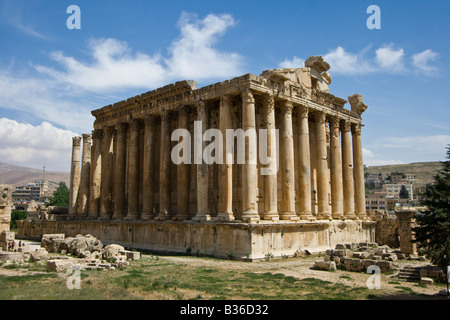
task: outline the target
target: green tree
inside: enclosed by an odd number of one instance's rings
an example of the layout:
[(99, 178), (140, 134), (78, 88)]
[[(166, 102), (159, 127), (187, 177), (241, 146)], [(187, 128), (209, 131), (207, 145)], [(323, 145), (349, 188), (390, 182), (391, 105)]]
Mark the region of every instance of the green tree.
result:
[(429, 208), (426, 212), (416, 214), (416, 221), (417, 227), (413, 228), (415, 234), (415, 238), (414, 242), (416, 242), (420, 253), (423, 254), (435, 264), (444, 268), (450, 264), (450, 172), (450, 144), (447, 148), (447, 155), (448, 161), (442, 162), (443, 167), (435, 177), (435, 185), (427, 185), (421, 204)]
[(405, 186), (403, 184), (400, 189), (399, 196), (402, 199), (408, 199), (409, 197), (409, 193)]
[(58, 188), (53, 192), (53, 195), (49, 200), (48, 206), (58, 206), (67, 207), (69, 204), (69, 189), (65, 183), (65, 182), (61, 181), (59, 184)]
[(27, 213), (26, 211), (14, 210), (11, 213), (10, 229), (17, 229), (17, 225), (16, 221), (19, 220), (25, 220), (27, 217)]

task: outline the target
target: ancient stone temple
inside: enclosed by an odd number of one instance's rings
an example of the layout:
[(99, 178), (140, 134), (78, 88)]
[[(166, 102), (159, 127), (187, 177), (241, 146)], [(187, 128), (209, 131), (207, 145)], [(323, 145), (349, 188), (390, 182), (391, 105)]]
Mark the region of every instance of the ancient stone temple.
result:
[[(236, 258), (259, 259), (269, 253), (275, 256), (292, 255), (299, 250), (323, 250), (339, 242), (374, 241), (375, 223), (366, 215), (361, 135), (361, 115), (367, 107), (359, 94), (348, 96), (349, 108), (344, 107), (348, 101), (329, 93), (331, 77), (327, 72), (330, 67), (319, 55), (306, 60), (304, 68), (266, 70), (259, 76), (249, 74), (197, 89), (195, 81), (182, 81), (91, 111), (95, 119), (93, 133), (73, 138), (69, 214), (42, 227), (48, 232), (91, 233), (105, 242), (119, 242), (130, 247), (173, 252), (200, 251), (220, 257), (232, 252)], [(23, 234), (41, 232), (22, 224)]]

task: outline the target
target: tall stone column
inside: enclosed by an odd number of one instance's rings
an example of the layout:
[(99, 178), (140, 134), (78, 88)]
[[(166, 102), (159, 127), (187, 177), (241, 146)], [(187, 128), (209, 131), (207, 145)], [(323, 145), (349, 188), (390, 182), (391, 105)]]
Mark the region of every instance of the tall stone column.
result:
[[(190, 165), (183, 162), (177, 165), (177, 215), (172, 219), (177, 220), (184, 220), (188, 219), (189, 215), (189, 205), (190, 177)], [(179, 128), (182, 129), (189, 130), (189, 115), (190, 111), (188, 106), (181, 106), (179, 109)], [(187, 152), (184, 149), (183, 152)]]
[(124, 218), (127, 220), (137, 220), (139, 217), (139, 163), (140, 156), (139, 153), (139, 119), (131, 119), (130, 122), (129, 148), (128, 157), (128, 174), (127, 178), (128, 194), (128, 207), (127, 216)]
[(80, 183), (80, 155), (81, 137), (72, 137), (72, 154), (71, 165), (70, 182), (69, 205), (69, 217), (73, 218), (76, 216), (77, 208), (77, 196), (79, 191)]
[(91, 134), (83, 134), (82, 137), (83, 141), (82, 158), (82, 162), (80, 182), (80, 186), (78, 198), (79, 198), (78, 203), (77, 213), (78, 217), (85, 218), (88, 212), (89, 188), (90, 181), (91, 159)]
[(231, 121), (231, 105), (230, 96), (226, 95), (221, 97), (219, 115), (220, 118), (219, 123), (219, 127), (223, 140), (223, 144), (221, 145), (223, 152), (222, 162), (219, 166), (219, 203), (217, 219), (219, 221), (231, 221), (235, 219), (232, 208), (232, 187), (233, 183), (232, 170), (232, 163), (230, 163), (230, 154), (227, 154), (226, 145), (233, 142), (227, 140), (226, 130), (233, 128)]
[(144, 132), (144, 139), (143, 162), (143, 210), (141, 218), (143, 220), (150, 220), (154, 218), (154, 177), (155, 172), (154, 163), (154, 135), (155, 119), (153, 115), (146, 115), (144, 119), (144, 123), (145, 127)]
[(159, 213), (155, 220), (166, 220), (169, 216), (170, 212), (171, 200), (170, 177), (170, 147), (171, 143), (170, 124), (170, 114), (165, 108), (161, 112), (161, 133), (160, 156), (160, 206)]
[(265, 95), (263, 98), (263, 110), (265, 118), (264, 121), (264, 127), (267, 131), (267, 156), (271, 161), (269, 170), (270, 170), (269, 174), (263, 176), (264, 182), (264, 206), (263, 219), (266, 220), (279, 221), (277, 193), (277, 175), (278, 163), (274, 168), (274, 161), (277, 161), (277, 150), (275, 129), (276, 131), (275, 122), (275, 103), (273, 95)]
[(340, 119), (336, 117), (332, 117), (330, 124), (330, 145), (331, 157), (330, 161), (331, 165), (331, 186), (332, 208), (332, 219), (342, 219), (344, 211), (343, 192), (342, 167), (341, 155), (340, 136)]
[(242, 188), (243, 195), (242, 200), (243, 208), (242, 221), (251, 223), (259, 221), (259, 215), (257, 209), (257, 156), (256, 125), (255, 102), (253, 95), (250, 89), (247, 89), (242, 92), (242, 128), (246, 134), (247, 138), (245, 140), (245, 162), (243, 165)]
[(314, 218), (312, 214), (311, 203), (311, 171), (310, 146), (308, 116), (309, 112), (307, 107), (301, 106), (299, 109), (299, 153), (299, 171), (298, 175), (299, 183), (299, 212), (301, 220), (310, 220)]
[(126, 152), (127, 141), (127, 123), (118, 123), (117, 126), (117, 131), (115, 151), (114, 181), (114, 210), (113, 219), (118, 220), (123, 219), (125, 212), (125, 197), (126, 175), (126, 158), (127, 150)]
[(88, 217), (91, 219), (95, 219), (99, 217), (100, 207), (101, 183), (102, 161), (102, 157), (101, 153), (103, 132), (102, 130), (94, 130), (92, 136), (93, 140), (91, 152), (91, 159), (90, 182), (89, 205)]
[(355, 213), (354, 200), (353, 164), (352, 152), (351, 131), (351, 123), (345, 120), (342, 130), (342, 159), (343, 181), (344, 207), (344, 218), (347, 219), (352, 220), (356, 219)]
[(319, 112), (315, 114), (316, 126), (316, 134), (317, 156), (317, 188), (318, 206), (318, 210), (317, 219), (323, 219), (327, 220), (331, 218), (329, 207), (329, 193), (328, 170), (327, 156), (326, 133), (326, 117), (323, 112)]
[(292, 126), (292, 112), (293, 106), (291, 102), (287, 101), (283, 101), (280, 112), (280, 155), (281, 153), (280, 162), (281, 177), (282, 193), (282, 211), (280, 214), (280, 220), (298, 220), (299, 218), (295, 212), (295, 182), (294, 159), (293, 129)]
[(352, 124), (353, 153), (354, 173), (355, 199), (355, 209), (357, 218), (361, 220), (365, 220), (368, 218), (366, 214), (365, 199), (364, 169), (363, 164), (363, 159), (361, 139), (361, 124)]
[[(208, 164), (203, 159), (203, 151), (206, 145), (205, 141), (203, 139), (203, 135), (208, 127), (208, 120), (207, 113), (204, 101), (200, 101), (196, 103), (197, 121), (201, 122), (201, 128), (200, 132), (195, 132), (194, 137), (195, 140), (194, 145), (194, 157), (198, 156), (196, 163), (196, 177), (197, 187), (196, 191), (197, 201), (197, 210), (196, 215), (191, 219), (194, 221), (206, 221), (211, 220), (209, 205), (209, 175)], [(198, 146), (201, 150), (197, 150)]]
[(114, 127), (103, 127), (103, 140), (101, 146), (101, 168), (102, 166), (101, 175), (101, 189), (100, 212), (100, 219), (104, 219), (106, 220), (112, 218), (112, 201), (113, 181), (113, 177), (111, 173), (113, 169), (113, 160), (114, 154), (113, 145), (113, 141)]

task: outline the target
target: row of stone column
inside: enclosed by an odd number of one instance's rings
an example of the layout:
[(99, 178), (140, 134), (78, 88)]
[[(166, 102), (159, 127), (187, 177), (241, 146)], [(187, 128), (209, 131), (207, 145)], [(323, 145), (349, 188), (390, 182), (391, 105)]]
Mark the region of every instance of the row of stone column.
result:
[[(336, 117), (327, 118), (323, 112), (311, 112), (307, 107), (297, 106), (299, 116), (298, 125), (298, 149), (295, 153), (292, 116), (293, 106), (290, 101), (281, 101), (279, 131), (281, 190), (281, 205), (278, 209), (277, 188), (277, 175), (264, 175), (264, 210), (261, 218), (258, 213), (258, 177), (257, 164), (248, 159), (256, 159), (257, 149), (256, 140), (245, 139), (245, 161), (242, 172), (242, 221), (247, 222), (257, 222), (260, 218), (267, 220), (354, 219), (366, 219), (360, 124), (351, 124)], [(73, 138), (72, 167), (71, 171), (69, 215), (73, 217), (86, 217), (94, 219), (161, 220), (169, 219), (171, 200), (170, 169), (170, 158), (171, 132), (169, 114), (166, 110), (161, 110), (161, 130), (159, 180), (159, 211), (154, 213), (154, 187), (155, 167), (153, 155), (155, 147), (155, 116), (147, 115), (144, 119), (144, 141), (143, 150), (139, 151), (139, 133), (141, 121), (133, 119), (128, 123), (120, 123), (115, 127), (106, 127), (102, 130), (95, 130), (92, 135), (83, 134), (83, 149), (80, 167), (80, 137)], [(197, 212), (191, 216), (189, 210), (189, 184), (190, 166), (184, 163), (177, 165), (177, 213), (172, 219), (202, 221), (211, 220), (209, 205), (209, 167), (203, 160), (196, 168), (196, 190)], [(232, 165), (226, 160), (219, 167), (219, 199), (217, 221), (234, 221), (232, 205), (233, 186)], [(275, 126), (275, 102), (273, 96), (265, 95), (263, 99), (263, 128), (267, 129), (268, 137), (267, 156), (274, 158), (277, 152), (273, 137)], [(256, 130), (255, 98), (251, 90), (244, 90), (242, 94), (242, 130)], [(317, 217), (312, 214), (312, 183), (310, 134), (309, 121), (311, 115), (315, 120), (315, 159), (317, 191)], [(220, 100), (219, 127), (226, 140), (226, 130), (234, 127), (231, 120), (231, 97), (225, 95)], [(197, 120), (202, 122), (203, 132), (209, 125), (204, 101), (196, 104)], [(189, 129), (189, 114), (187, 108), (180, 108), (178, 128)], [(295, 161), (298, 161), (299, 211), (295, 210)], [(142, 173), (142, 212), (139, 212), (139, 177)], [(330, 129), (330, 169), (328, 165), (327, 136), (328, 124)], [(139, 172), (140, 151), (143, 153), (143, 172)], [(225, 140), (223, 153), (225, 158), (233, 156), (227, 153)], [(198, 141), (194, 146), (205, 147), (205, 141)], [(112, 146), (114, 130), (116, 135), (116, 146)], [(125, 187), (129, 195), (127, 201)]]

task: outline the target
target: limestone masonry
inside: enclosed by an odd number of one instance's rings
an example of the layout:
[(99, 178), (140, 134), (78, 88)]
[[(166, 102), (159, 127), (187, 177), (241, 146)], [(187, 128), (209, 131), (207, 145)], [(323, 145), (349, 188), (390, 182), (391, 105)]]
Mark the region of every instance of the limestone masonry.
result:
[[(24, 223), (18, 231), (37, 237), (45, 233), (64, 233), (68, 236), (80, 233), (90, 233), (105, 242), (117, 242), (131, 247), (165, 251), (185, 252), (189, 250), (203, 250), (211, 255), (224, 256), (230, 251), (237, 256), (258, 259), (270, 252), (276, 255), (292, 255), (299, 249), (330, 249), (335, 243), (375, 241), (375, 222), (366, 214), (361, 135), (361, 115), (367, 108), (360, 94), (348, 96), (349, 109), (344, 107), (347, 101), (330, 93), (331, 76), (327, 72), (330, 67), (319, 55), (307, 59), (304, 68), (266, 70), (259, 76), (249, 74), (197, 89), (195, 81), (182, 81), (91, 111), (95, 119), (93, 133), (73, 138), (69, 212), (53, 222), (47, 222), (36, 229)], [(187, 129), (194, 137), (195, 121), (200, 121), (203, 134), (209, 129), (219, 129), (226, 143), (235, 143), (227, 140), (226, 129), (255, 130), (259, 139), (259, 129), (267, 129), (269, 144), (262, 146), (257, 139), (244, 139), (245, 164), (238, 163), (236, 154), (229, 154), (223, 146), (223, 154), (234, 159), (233, 163), (173, 163), (170, 154), (179, 141), (171, 141), (171, 135), (175, 129)], [(279, 169), (272, 175), (262, 175), (260, 170), (269, 166), (259, 161), (253, 163), (247, 160), (262, 152), (271, 157), (279, 156)], [(206, 150), (209, 142), (190, 141), (192, 155), (197, 145)]]

